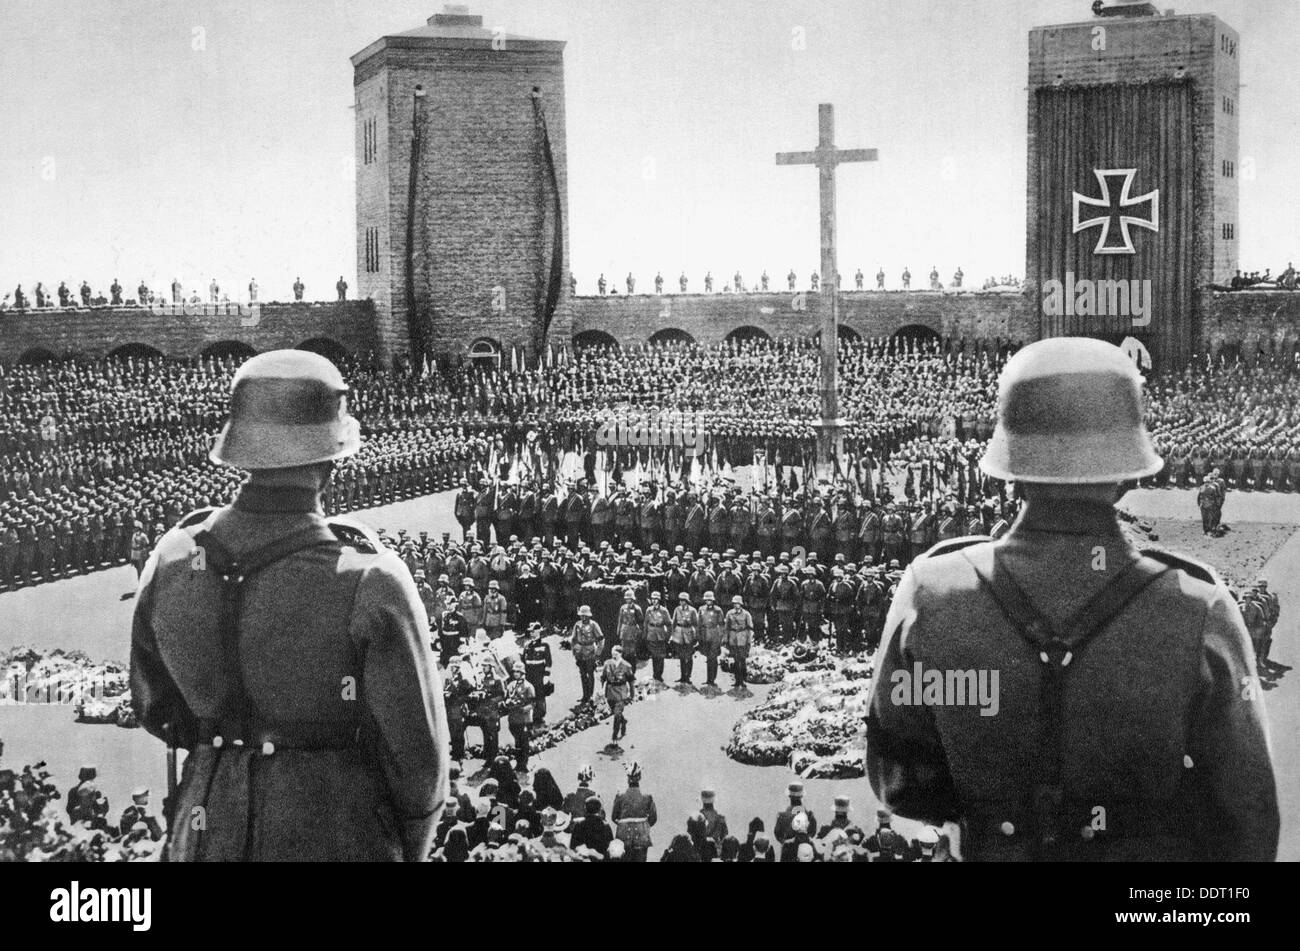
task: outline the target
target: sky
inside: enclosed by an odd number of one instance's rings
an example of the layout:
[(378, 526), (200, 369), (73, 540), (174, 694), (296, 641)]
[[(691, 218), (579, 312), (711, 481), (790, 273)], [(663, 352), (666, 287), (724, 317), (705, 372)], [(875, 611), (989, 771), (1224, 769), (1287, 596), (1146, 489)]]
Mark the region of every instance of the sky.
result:
[[(581, 292), (592, 292), (599, 272), (619, 281), (631, 270), (645, 288), (660, 269), (671, 283), (684, 268), (697, 282), (711, 269), (721, 286), (738, 268), (749, 282), (766, 268), (776, 280), (793, 266), (804, 281), (818, 265), (817, 180), (812, 168), (776, 167), (775, 152), (810, 150), (817, 142), (817, 103), (835, 103), (839, 146), (880, 149), (877, 164), (842, 166), (839, 173), (840, 272), (885, 268), (893, 285), (905, 266), (918, 276), (937, 266), (946, 278), (960, 265), (970, 281), (1024, 272), (1027, 34), (1033, 26), (1090, 19), (1089, 0), (704, 0), (472, 0), (470, 10), (509, 33), (565, 41), (571, 257)], [(311, 298), (328, 298), (340, 273), (356, 287), (352, 55), (382, 35), (419, 27), (443, 5), (435, 0), (0, 0), (0, 287), (88, 279), (99, 290), (116, 277), (131, 290), (142, 279), (159, 288), (178, 275), (188, 288), (216, 279), (238, 299), (255, 276), (266, 300), (284, 296), (300, 274)], [(1300, 115), (1296, 107), (1300, 0), (1171, 0), (1179, 13), (1214, 12), (1242, 33), (1240, 246), (1243, 268), (1277, 271), (1300, 255)]]

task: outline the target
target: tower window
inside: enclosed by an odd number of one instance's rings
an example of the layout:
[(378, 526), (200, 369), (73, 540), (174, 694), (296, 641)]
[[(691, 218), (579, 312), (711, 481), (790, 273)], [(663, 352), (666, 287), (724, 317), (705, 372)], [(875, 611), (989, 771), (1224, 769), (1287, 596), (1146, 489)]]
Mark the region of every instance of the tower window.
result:
[(1235, 177), (1235, 162), (1224, 160), (1222, 164), (1223, 168), (1222, 173), (1224, 177), (1229, 178)]
[(365, 234), (365, 270), (370, 273), (378, 272), (380, 268), (379, 235), (377, 227), (367, 227)]
[(1230, 241), (1235, 239), (1235, 224), (1225, 223), (1222, 226), (1222, 238), (1226, 241)]
[(363, 164), (369, 165), (375, 162), (377, 158), (377, 121), (374, 117), (363, 120)]
[(1223, 111), (1227, 114), (1231, 115), (1235, 114), (1235, 100), (1230, 97), (1223, 97)]

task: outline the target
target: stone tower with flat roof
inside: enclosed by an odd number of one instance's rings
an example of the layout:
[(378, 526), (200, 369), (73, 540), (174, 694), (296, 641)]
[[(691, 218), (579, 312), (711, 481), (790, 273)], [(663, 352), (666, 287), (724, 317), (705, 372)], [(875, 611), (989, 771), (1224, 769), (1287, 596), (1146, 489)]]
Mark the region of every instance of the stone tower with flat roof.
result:
[[(1238, 266), (1238, 219), (1240, 46), (1238, 33), (1213, 15), (1162, 14), (1147, 2), (1098, 5), (1092, 20), (1037, 28), (1029, 34), (1029, 135), (1027, 265), (1029, 305), (1035, 308), (1041, 337), (1088, 334), (1117, 343), (1132, 335), (1147, 347), (1157, 368), (1184, 365), (1198, 348), (1212, 283), (1227, 284)], [(1124, 313), (1123, 295), (1149, 288), (1148, 314)]]
[(511, 359), (514, 350), (533, 357), (550, 342), (568, 344), (572, 326), (568, 255), (568, 211), (564, 97), (563, 42), (516, 37), (459, 7), (448, 6), (419, 29), (382, 37), (352, 57), (356, 103), (358, 296), (375, 301), (379, 344), (383, 357)]

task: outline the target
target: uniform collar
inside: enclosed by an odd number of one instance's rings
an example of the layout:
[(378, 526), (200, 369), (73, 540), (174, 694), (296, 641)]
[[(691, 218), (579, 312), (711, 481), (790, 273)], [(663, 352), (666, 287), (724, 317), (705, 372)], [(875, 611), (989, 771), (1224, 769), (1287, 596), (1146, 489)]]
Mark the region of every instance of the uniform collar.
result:
[(1119, 519), (1113, 505), (1075, 499), (1026, 501), (1012, 532), (1036, 532), (1096, 536), (1116, 536), (1121, 534)]
[(308, 488), (269, 486), (246, 484), (238, 492), (232, 504), (235, 509), (244, 512), (256, 514), (306, 513), (321, 514), (319, 495), (316, 491)]

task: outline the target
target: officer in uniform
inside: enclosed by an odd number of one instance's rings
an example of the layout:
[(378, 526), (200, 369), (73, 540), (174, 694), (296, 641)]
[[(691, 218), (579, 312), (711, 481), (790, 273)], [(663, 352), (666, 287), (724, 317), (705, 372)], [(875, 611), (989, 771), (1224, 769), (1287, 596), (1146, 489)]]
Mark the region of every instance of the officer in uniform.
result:
[(605, 690), (605, 697), (613, 715), (611, 743), (616, 743), (627, 734), (627, 720), (624, 714), (626, 706), (632, 700), (635, 678), (635, 669), (624, 659), (622, 646), (617, 644), (611, 648), (611, 657), (603, 664), (601, 672), (601, 680)]
[(777, 815), (773, 830), (773, 837), (777, 843), (783, 845), (793, 837), (792, 822), (794, 816), (801, 813), (806, 814), (808, 830), (817, 830), (815, 816), (803, 805), (804, 791), (803, 782), (795, 781), (788, 784), (789, 806)]
[[(438, 639), (441, 665), (445, 668), (449, 666), (454, 658), (459, 655), (461, 647), (469, 643), (472, 633), (466, 620), (460, 611), (458, 601), (448, 595), (440, 622)], [(446, 592), (450, 595), (449, 587)]]
[(818, 579), (816, 568), (810, 565), (804, 569), (805, 579), (800, 586), (800, 635), (803, 639), (821, 640), (823, 615), (827, 592), (826, 586)]
[(467, 659), (471, 649), (468, 645), (461, 645), (451, 656), (450, 661), (443, 661), (446, 668), (446, 680), (444, 698), (448, 726), (450, 758), (458, 762), (465, 758), (465, 731), (470, 712), (469, 703), (475, 688), (475, 671)]
[(630, 588), (624, 591), (624, 604), (620, 607), (617, 623), (617, 636), (624, 660), (635, 669), (637, 660), (639, 646), (644, 634), (644, 613), (636, 602), (635, 592)]
[(645, 627), (647, 648), (651, 660), (653, 680), (663, 684), (664, 665), (673, 624), (672, 613), (663, 605), (660, 592), (654, 590), (650, 596), (650, 604), (645, 613)]
[(578, 620), (571, 631), (571, 644), (574, 657), (578, 667), (582, 691), (582, 704), (589, 704), (593, 702), (596, 666), (604, 648), (605, 637), (598, 623), (593, 620), (591, 608), (587, 605), (581, 605), (578, 609)]
[(698, 638), (699, 619), (698, 613), (691, 603), (690, 595), (683, 591), (679, 596), (679, 605), (673, 615), (673, 625), (671, 640), (678, 658), (680, 666), (679, 684), (690, 685), (693, 666), (693, 660)]
[(712, 591), (706, 591), (703, 596), (703, 602), (697, 612), (700, 650), (706, 661), (706, 686), (715, 687), (721, 650), (726, 638), (725, 611), (716, 603), (716, 594)]
[(549, 678), (553, 660), (550, 648), (542, 636), (543, 631), (541, 623), (532, 623), (526, 634), (522, 658), (528, 681), (533, 687), (535, 692), (533, 722), (534, 728), (544, 724), (547, 711), (546, 699), (551, 689)]
[(617, 837), (626, 847), (626, 862), (645, 862), (648, 850), (653, 844), (650, 829), (657, 821), (657, 811), (653, 796), (642, 792), (640, 788), (642, 773), (639, 763), (631, 762), (626, 765), (628, 788), (615, 796), (611, 811), (611, 818), (615, 824)]
[(306, 351), (274, 351), (249, 359), (232, 379), (231, 417), (213, 445), (211, 459), (251, 473), (230, 506), (187, 516), (160, 540), (143, 573), (134, 608), (130, 679), (135, 713), (146, 730), (189, 751), (179, 787), (169, 803), (168, 861), (425, 860), (447, 792), (447, 734), (441, 684), (427, 643), (428, 622), (413, 580), (400, 559), (363, 528), (324, 519), (319, 500), (336, 461), (357, 453), (361, 444), (358, 424), (346, 411), (347, 387), (334, 364)]
[(507, 714), (508, 727), (515, 742), (516, 769), (521, 772), (527, 771), (530, 754), (530, 740), (536, 696), (536, 691), (527, 678), (527, 670), (521, 659), (515, 659), (510, 679), (504, 686), (502, 704)]
[(687, 821), (687, 832), (696, 850), (703, 856), (711, 844), (714, 853), (720, 850), (723, 840), (728, 837), (729, 832), (726, 818), (716, 810), (716, 792), (712, 789), (703, 789), (701, 793), (701, 809)]
[[(1121, 531), (1114, 507), (1122, 483), (1150, 476), (1162, 467), (1142, 423), (1141, 381), (1132, 362), (1112, 344), (1081, 338), (1043, 340), (1022, 350), (1007, 363), (1000, 382), (998, 427), (980, 465), (986, 475), (1020, 485), (1027, 501), (1013, 529), (998, 543), (959, 539), (914, 562), (898, 586), (874, 676), (867, 730), (867, 773), (880, 800), (903, 816), (946, 827), (954, 836), (955, 853), (971, 860), (1273, 860), (1280, 822), (1261, 691), (1254, 685), (1255, 659), (1240, 612), (1212, 569), (1166, 552), (1135, 552)], [(941, 705), (915, 702), (921, 691), (907, 682), (918, 672), (1001, 672), (996, 691), (978, 701), (949, 695)]]
[(746, 665), (755, 634), (754, 621), (750, 611), (746, 610), (743, 596), (735, 595), (732, 600), (732, 607), (725, 617), (725, 645), (733, 661), (733, 687), (736, 691), (745, 689), (747, 673)]

